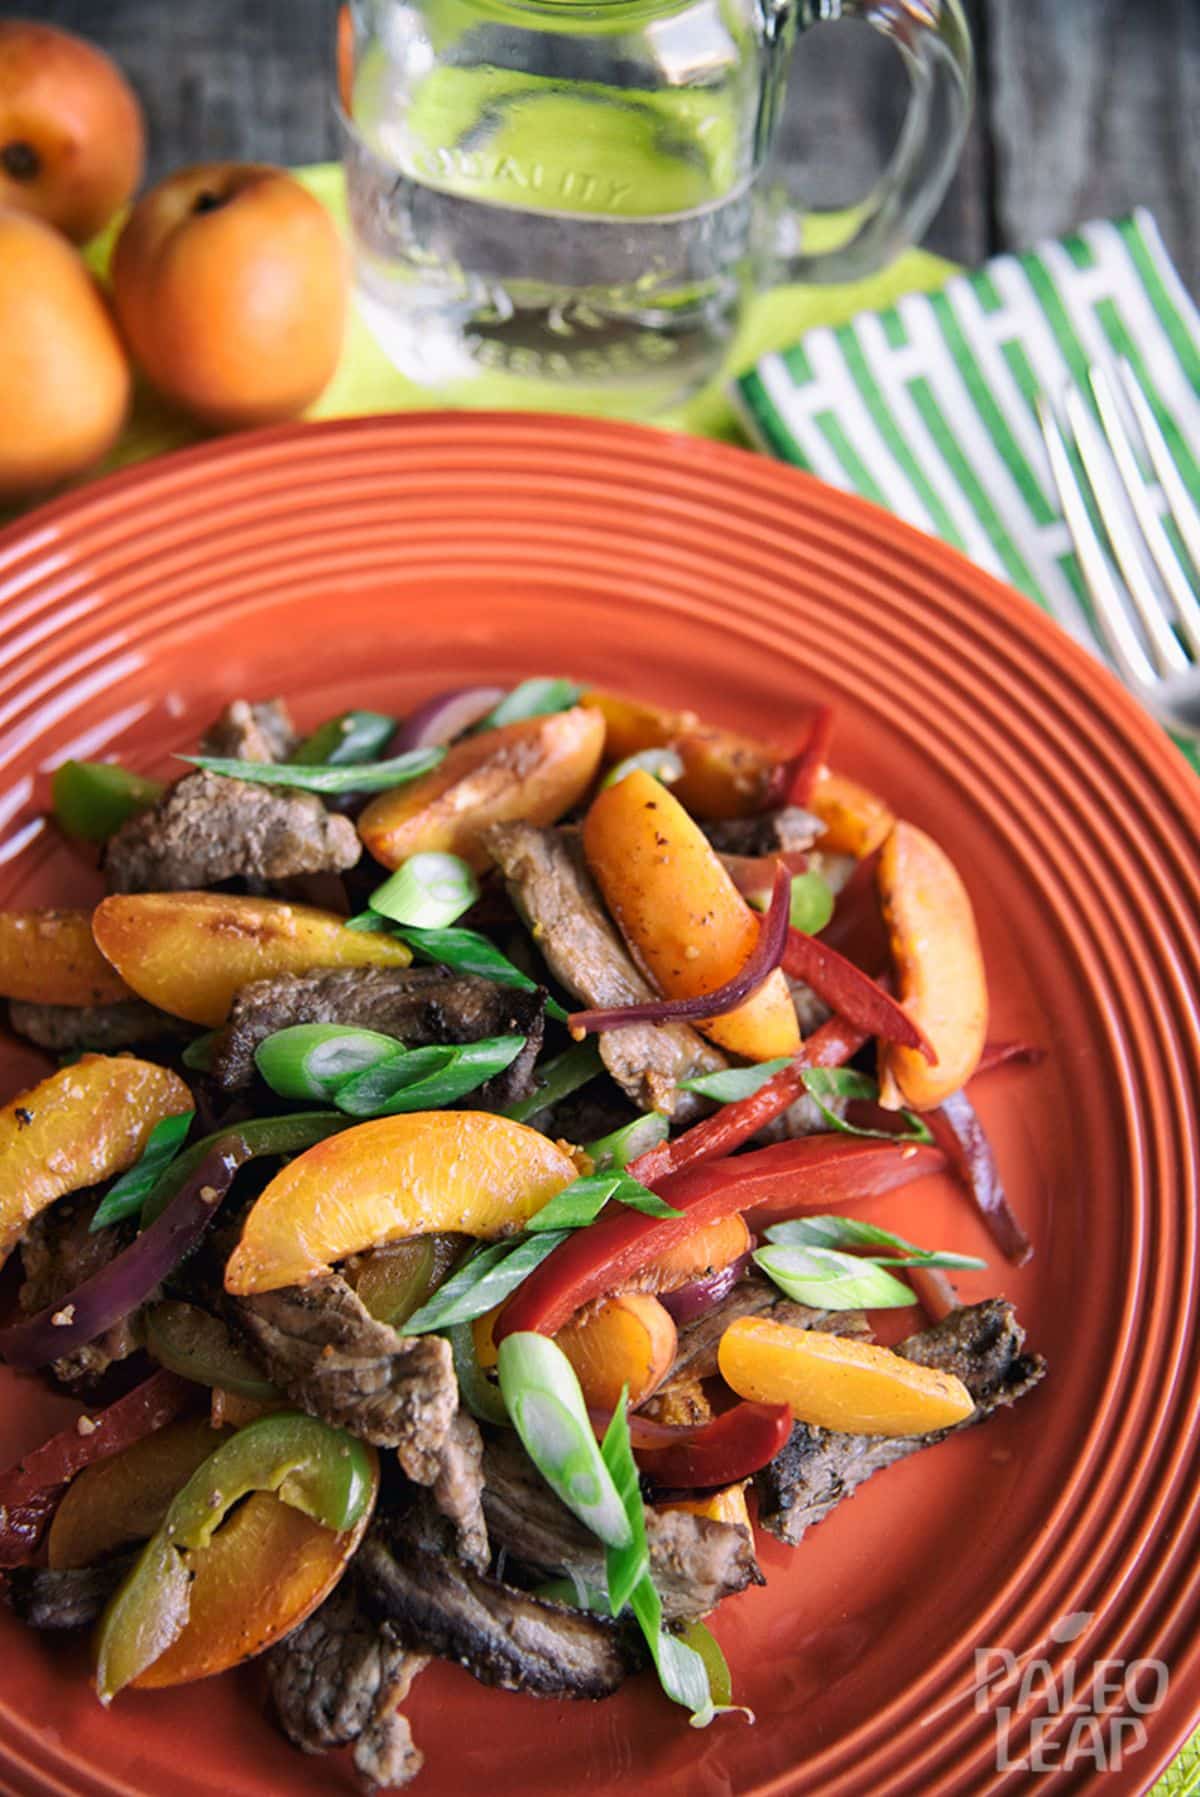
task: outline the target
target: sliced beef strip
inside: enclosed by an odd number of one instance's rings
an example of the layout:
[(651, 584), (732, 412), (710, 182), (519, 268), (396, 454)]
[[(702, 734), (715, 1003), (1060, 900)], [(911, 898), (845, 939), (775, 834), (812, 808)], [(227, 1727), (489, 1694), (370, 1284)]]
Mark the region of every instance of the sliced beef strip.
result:
[(987, 1419), (999, 1407), (1011, 1405), (1033, 1388), (1045, 1374), (1042, 1357), (1023, 1354), (1024, 1333), (1009, 1302), (992, 1298), (979, 1304), (954, 1310), (941, 1322), (901, 1343), (895, 1351), (920, 1364), (956, 1374), (966, 1385), (977, 1406), (972, 1416), (952, 1428), (909, 1437), (857, 1436), (797, 1423), (786, 1445), (773, 1462), (756, 1476), (760, 1524), (793, 1546), (809, 1529), (874, 1473), (962, 1429)]
[[(583, 1005), (622, 1006), (655, 997), (609, 920), (585, 866), (580, 841), (571, 833), (517, 823), (493, 825), (484, 835), (485, 845), (504, 874), (513, 902), (525, 920), (550, 971)], [(686, 1024), (638, 1025), (599, 1035), (599, 1052), (610, 1074), (640, 1110), (657, 1109), (677, 1123), (687, 1122), (704, 1107), (695, 1095), (679, 1090), (679, 1081), (726, 1067), (726, 1058)]]
[(483, 1441), (477, 1424), (467, 1411), (459, 1409), (439, 1452), (439, 1470), (432, 1489), (434, 1500), (442, 1514), (455, 1527), (457, 1557), (478, 1571), (486, 1571), (491, 1554), (482, 1500), (483, 1488)]
[(669, 1376), (671, 1380), (709, 1378), (718, 1372), (717, 1355), (720, 1338), (729, 1325), (740, 1317), (766, 1315), (775, 1321), (795, 1327), (817, 1329), (842, 1335), (869, 1337), (871, 1332), (861, 1311), (819, 1311), (780, 1297), (777, 1288), (762, 1275), (753, 1271), (740, 1281), (719, 1305), (679, 1331), (677, 1355)]
[(360, 859), (361, 845), (352, 821), (327, 810), (317, 795), (284, 788), (263, 786), (199, 770), (175, 782), (152, 809), (128, 819), (106, 845), (105, 870), (111, 893), (204, 889), (235, 878), (272, 882), (298, 875), (349, 869)]
[[(596, 1540), (550, 1490), (512, 1435), (498, 1432), (485, 1444), (483, 1505), (492, 1542), (527, 1567), (573, 1575), (597, 1589), (604, 1589), (604, 1552)], [(761, 1580), (750, 1539), (745, 1529), (684, 1512), (646, 1509), (646, 1524), (651, 1570), (669, 1622), (692, 1620), (710, 1612), (723, 1598)]]
[(460, 1662), (480, 1683), (544, 1696), (598, 1699), (616, 1691), (635, 1660), (625, 1633), (611, 1619), (538, 1598), (470, 1568), (442, 1550), (435, 1535), (392, 1520), (372, 1529), (355, 1560), (367, 1608), (397, 1641), (413, 1650)]
[(799, 807), (787, 806), (747, 817), (704, 822), (701, 827), (710, 842), (720, 853), (748, 857), (763, 857), (779, 852), (805, 851), (814, 845), (825, 827), (820, 819)]
[(442, 1451), (458, 1408), (458, 1390), (449, 1343), (435, 1335), (407, 1337), (373, 1318), (343, 1277), (333, 1273), (308, 1284), (229, 1301), (226, 1312), (230, 1325), (259, 1359), (271, 1380), (305, 1411), (380, 1447), (394, 1448), (406, 1476), (420, 1484), (433, 1485), (442, 1471)]
[(250, 983), (239, 990), (214, 1053), (213, 1076), (226, 1091), (246, 1087), (254, 1076), (254, 1050), (273, 1031), (298, 1024), (338, 1023), (373, 1029), (396, 1037), (410, 1047), (472, 1041), (508, 1033), (526, 1035), (526, 1044), (512, 1064), (464, 1102), (501, 1109), (533, 1092), (533, 1067), (541, 1048), (544, 1025), (544, 995), (505, 987), (478, 976), (454, 974), (444, 966), (385, 969), (348, 969), (284, 976)]
[(368, 1785), (384, 1789), (409, 1783), (420, 1769), (424, 1758), (413, 1743), (407, 1719), (397, 1710), (429, 1658), (405, 1650), (363, 1610), (352, 1571), (318, 1610), (264, 1656), (264, 1667), (280, 1724), (291, 1742), (311, 1754), (353, 1745), (355, 1767)]
[(209, 756), (265, 763), (288, 761), (300, 741), (285, 701), (278, 699), (254, 703), (238, 698), (228, 705), (205, 733), (201, 743), (201, 753)]
[(32, 1566), (13, 1568), (6, 1574), (9, 1606), (21, 1621), (38, 1630), (55, 1631), (88, 1627), (97, 1620), (136, 1559), (136, 1554), (130, 1553), (92, 1567), (56, 1570)]
[[(24, 1315), (33, 1315), (66, 1298), (76, 1287), (105, 1268), (131, 1241), (135, 1228), (130, 1223), (114, 1225), (91, 1234), (88, 1227), (98, 1199), (94, 1191), (66, 1197), (34, 1218), (27, 1227), (19, 1245), (24, 1279), (18, 1293), (18, 1307)], [(139, 1347), (138, 1326), (140, 1311), (134, 1311), (90, 1343), (55, 1361), (50, 1370), (61, 1383), (86, 1389), (95, 1385), (114, 1362), (124, 1360)]]
[(113, 1052), (138, 1044), (162, 1040), (191, 1038), (196, 1032), (192, 1027), (141, 1000), (135, 999), (105, 1005), (67, 1006), (12, 1000), (8, 1008), (13, 1031), (52, 1053), (67, 1053), (83, 1050)]

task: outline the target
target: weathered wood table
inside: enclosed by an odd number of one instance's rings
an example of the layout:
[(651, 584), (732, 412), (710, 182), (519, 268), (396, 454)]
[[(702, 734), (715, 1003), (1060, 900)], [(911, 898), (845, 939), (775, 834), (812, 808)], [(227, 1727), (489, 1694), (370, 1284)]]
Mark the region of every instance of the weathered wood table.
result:
[[(927, 239), (931, 248), (970, 264), (1001, 248), (1021, 247), (1096, 215), (1118, 213), (1140, 202), (1152, 208), (1188, 286), (1200, 293), (1200, 0), (965, 0), (979, 57), (979, 95), (971, 135), (959, 174)], [(328, 100), (335, 0), (39, 0), (24, 10), (92, 37), (116, 55), (138, 88), (150, 119), (152, 175), (192, 160), (237, 157), (299, 164), (335, 154)], [(785, 152), (805, 171), (817, 203), (843, 204), (864, 190), (894, 131), (904, 84), (892, 54), (866, 29), (817, 27), (798, 52), (813, 69), (785, 119)]]

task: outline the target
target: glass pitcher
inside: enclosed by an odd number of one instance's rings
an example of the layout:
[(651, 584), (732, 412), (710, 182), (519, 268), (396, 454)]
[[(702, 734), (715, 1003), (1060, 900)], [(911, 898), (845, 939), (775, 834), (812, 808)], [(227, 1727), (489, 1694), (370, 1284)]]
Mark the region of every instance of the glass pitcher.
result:
[[(926, 226), (954, 168), (968, 118), (972, 82), (970, 42), (958, 0), (352, 0), (339, 21), (339, 95), (358, 295), (367, 322), (395, 365), (446, 403), (544, 407), (644, 417), (677, 404), (717, 375), (749, 294), (781, 280), (851, 280), (885, 263)], [(866, 20), (899, 47), (911, 82), (908, 110), (890, 167), (852, 216), (850, 236), (830, 250), (810, 248), (811, 222), (772, 181), (767, 164), (796, 33), (833, 18)]]

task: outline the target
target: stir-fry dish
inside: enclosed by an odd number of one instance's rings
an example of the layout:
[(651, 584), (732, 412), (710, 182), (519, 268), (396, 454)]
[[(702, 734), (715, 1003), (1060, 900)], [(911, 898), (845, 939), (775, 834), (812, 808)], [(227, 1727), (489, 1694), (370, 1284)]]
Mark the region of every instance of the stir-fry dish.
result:
[(47, 1053), (47, 1074), (0, 1110), (0, 1233), (14, 1273), (0, 1359), (84, 1403), (77, 1420), (0, 1477), (0, 1562), (11, 1608), (35, 1630), (88, 1630), (97, 1699), (202, 1679), (261, 1655), (280, 1726), (306, 1752), (348, 1746), (367, 1786), (403, 1786), (423, 1762), (401, 1705), (431, 1657), (456, 1662), (482, 1683), (542, 1696), (599, 1700), (643, 1674), (696, 1725), (748, 1726), (707, 1617), (761, 1577), (754, 1527), (795, 1545), (873, 1474), (1014, 1403), (1043, 1375), (1006, 1300), (959, 1304), (952, 1273), (986, 1263), (926, 1238), (909, 1203), (903, 1235), (864, 1219), (862, 1203), (942, 1172), (987, 1225), (998, 1263), (1030, 1254), (968, 1093), (969, 1082), (1038, 1048), (989, 1040), (986, 974), (965, 884), (940, 845), (832, 765), (833, 714), (817, 707), (786, 752), (656, 706), (544, 678), (441, 694), (404, 719), (352, 711), (300, 738), (282, 702), (232, 702), (167, 787), (110, 764), (65, 763), (53, 778), (55, 821), (103, 871), (109, 893), (95, 907), (0, 913), (0, 984), (16, 1034)]

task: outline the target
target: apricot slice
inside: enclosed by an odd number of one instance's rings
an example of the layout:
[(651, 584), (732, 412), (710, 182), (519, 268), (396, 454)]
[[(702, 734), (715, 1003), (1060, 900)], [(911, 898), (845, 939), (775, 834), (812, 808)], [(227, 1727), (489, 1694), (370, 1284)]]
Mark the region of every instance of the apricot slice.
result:
[[(659, 992), (669, 998), (692, 997), (713, 991), (739, 973), (754, 948), (760, 924), (696, 822), (667, 788), (639, 767), (595, 797), (583, 825), (584, 855), (630, 948)], [(697, 1026), (716, 1043), (752, 1061), (794, 1054), (802, 1043), (785, 977), (777, 968), (740, 1007)]]
[(232, 1293), (244, 1295), (304, 1282), (327, 1271), (334, 1261), (409, 1236), (449, 1232), (491, 1238), (516, 1230), (577, 1176), (576, 1164), (562, 1148), (529, 1127), (487, 1112), (433, 1111), (375, 1119), (332, 1136), (295, 1158), (270, 1182), (248, 1213), (240, 1242), (226, 1265), (225, 1286)]
[(655, 1505), (656, 1509), (666, 1511), (683, 1511), (715, 1521), (741, 1527), (751, 1533), (751, 1524), (744, 1487), (741, 1483), (721, 1488), (692, 1499), (677, 1499)]
[(219, 1673), (260, 1653), (294, 1629), (327, 1597), (343, 1574), (367, 1527), (374, 1505), (368, 1505), (355, 1528), (336, 1535), (269, 1492), (256, 1492), (223, 1524), (207, 1547), (192, 1556), (189, 1619), (176, 1641), (133, 1682), (133, 1688), (158, 1688), (187, 1683)]
[(671, 746), (683, 762), (683, 774), (671, 788), (687, 811), (705, 819), (724, 819), (751, 815), (763, 808), (773, 773), (780, 759), (777, 751), (757, 741), (730, 730), (703, 725), (694, 712), (672, 710), (599, 690), (584, 692), (580, 702), (604, 716), (606, 731), (604, 758), (610, 764), (647, 749)]
[(49, 1564), (53, 1568), (81, 1568), (130, 1543), (144, 1541), (158, 1529), (173, 1498), (208, 1456), (227, 1438), (229, 1431), (211, 1427), (207, 1418), (194, 1418), (167, 1425), (107, 1459), (91, 1464), (72, 1481), (55, 1514), (48, 1537)]
[(130, 999), (131, 991), (97, 947), (92, 934), (92, 913), (88, 910), (59, 909), (38, 911), (0, 911), (0, 996), (26, 1002), (68, 1006), (106, 1005)]
[(367, 805), (359, 821), (360, 836), (370, 853), (386, 867), (394, 868), (414, 853), (434, 850), (455, 853), (481, 871), (492, 863), (480, 839), (492, 824), (515, 820), (537, 825), (552, 824), (582, 798), (598, 768), (604, 740), (604, 723), (597, 713), (578, 706), (559, 713), (522, 720), (466, 738), (454, 745), (439, 766), (423, 777), (378, 796)]
[(655, 1261), (634, 1275), (621, 1289), (656, 1293), (675, 1291), (730, 1265), (749, 1250), (751, 1243), (750, 1231), (742, 1214), (735, 1213), (717, 1221), (703, 1224), (676, 1243)]
[(819, 1331), (795, 1329), (757, 1316), (735, 1320), (723, 1333), (718, 1350), (719, 1369), (727, 1384), (741, 1397), (768, 1404), (787, 1403), (798, 1420), (824, 1428), (853, 1434), (897, 1436), (915, 1435), (954, 1426), (971, 1416), (975, 1406), (967, 1388), (955, 1375), (912, 1362), (884, 1347)]
[(893, 812), (884, 800), (867, 788), (845, 776), (823, 766), (819, 771), (805, 807), (819, 818), (824, 826), (818, 845), (823, 852), (846, 854), (860, 860), (875, 852), (885, 840), (895, 821)]
[(84, 1055), (79, 1061), (56, 1072), (0, 1109), (0, 1264), (35, 1216), (66, 1193), (102, 1182), (134, 1165), (155, 1125), (165, 1117), (193, 1110), (193, 1098), (186, 1084), (171, 1070), (128, 1056)]
[(93, 934), (99, 949), (135, 993), (164, 1010), (211, 1029), (224, 1022), (235, 992), (249, 981), (322, 968), (409, 965), (411, 952), (392, 936), (351, 931), (336, 913), (273, 899), (200, 892), (177, 892), (111, 896), (100, 903), (93, 916)]
[(918, 1050), (880, 1043), (881, 1093), (885, 1104), (895, 1108), (903, 1103), (917, 1109), (934, 1108), (971, 1078), (982, 1053), (989, 1019), (986, 975), (970, 898), (950, 858), (933, 839), (912, 824), (899, 821), (885, 843), (878, 862), (877, 880), (901, 1004), (932, 1046), (938, 1059), (931, 1065)]
[(623, 1388), (628, 1386), (628, 1405), (635, 1410), (661, 1385), (675, 1359), (677, 1347), (676, 1325), (667, 1311), (653, 1296), (635, 1291), (607, 1299), (579, 1321), (571, 1322), (554, 1337), (576, 1372), (587, 1406), (610, 1412), (618, 1406)]

